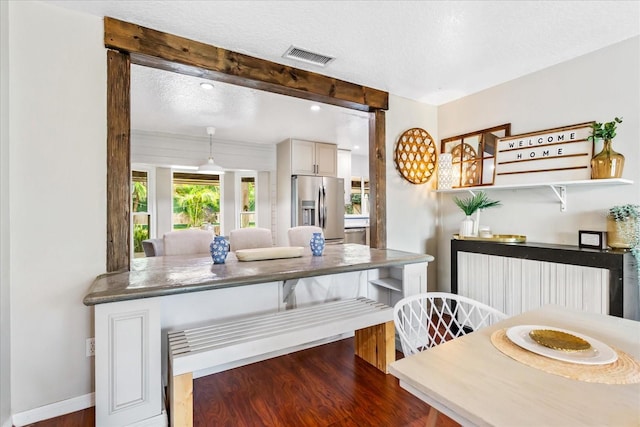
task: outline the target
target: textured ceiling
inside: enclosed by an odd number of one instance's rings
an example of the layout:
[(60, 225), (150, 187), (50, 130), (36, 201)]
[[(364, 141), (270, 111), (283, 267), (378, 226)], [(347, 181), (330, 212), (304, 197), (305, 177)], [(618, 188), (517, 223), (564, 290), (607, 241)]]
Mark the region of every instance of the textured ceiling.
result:
[(289, 137), (337, 143), (341, 147), (365, 154), (368, 146), (368, 114), (321, 103), (319, 111), (311, 111), (310, 106), (315, 104), (304, 100), (213, 81), (214, 89), (203, 90), (199, 84), (208, 80), (135, 65), (132, 68), (131, 91), (132, 129), (156, 132), (207, 137), (206, 126), (214, 126), (216, 130), (214, 138), (227, 140), (260, 143), (277, 143)]
[[(590, 52), (640, 34), (640, 2), (636, 1), (150, 1), (47, 1), (52, 4), (101, 16), (109, 16), (247, 54), (387, 91), (392, 94), (434, 105), (439, 105)], [(157, 117), (134, 118), (135, 123), (194, 134), (196, 127), (211, 125), (221, 128), (237, 126), (237, 138), (267, 142), (268, 138), (280, 139), (282, 135), (301, 137), (306, 127), (299, 125), (304, 116), (291, 113), (298, 107), (308, 110), (308, 103), (289, 98), (283, 101), (274, 96), (263, 97), (246, 89), (219, 87), (217, 99), (208, 104), (197, 91), (192, 93), (193, 99), (175, 92), (181, 78), (170, 79), (154, 75), (141, 93), (134, 88), (142, 109), (148, 112), (152, 106), (164, 115)], [(335, 57), (335, 61), (323, 68), (282, 58), (282, 54), (291, 45)], [(315, 119), (305, 123), (310, 139), (320, 127), (331, 125), (358, 128), (363, 119), (326, 106), (325, 113), (334, 112), (336, 123)], [(173, 116), (176, 121), (192, 117), (194, 121), (171, 124)], [(156, 97), (152, 101), (139, 99), (152, 94)], [(282, 111), (277, 120), (269, 114)], [(353, 126), (344, 121), (352, 117)], [(196, 105), (211, 113), (206, 115)]]

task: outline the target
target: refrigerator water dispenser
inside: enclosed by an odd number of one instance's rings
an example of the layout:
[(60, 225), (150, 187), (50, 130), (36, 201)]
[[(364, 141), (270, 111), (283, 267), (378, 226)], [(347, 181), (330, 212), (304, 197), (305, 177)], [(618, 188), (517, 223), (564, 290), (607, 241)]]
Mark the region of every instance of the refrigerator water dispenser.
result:
[(301, 225), (308, 226), (312, 226), (316, 225), (315, 222), (316, 213), (315, 210), (316, 204), (314, 200), (301, 200)]

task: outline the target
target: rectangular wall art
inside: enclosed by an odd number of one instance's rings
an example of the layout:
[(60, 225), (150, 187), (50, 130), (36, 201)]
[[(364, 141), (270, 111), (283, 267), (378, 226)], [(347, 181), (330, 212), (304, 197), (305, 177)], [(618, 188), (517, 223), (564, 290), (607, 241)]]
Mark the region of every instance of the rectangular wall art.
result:
[(593, 142), (587, 139), (591, 134), (591, 122), (500, 138), (497, 143), (495, 179), (495, 185), (508, 185), (534, 183), (547, 183), (590, 179), (590, 163), (593, 153)]

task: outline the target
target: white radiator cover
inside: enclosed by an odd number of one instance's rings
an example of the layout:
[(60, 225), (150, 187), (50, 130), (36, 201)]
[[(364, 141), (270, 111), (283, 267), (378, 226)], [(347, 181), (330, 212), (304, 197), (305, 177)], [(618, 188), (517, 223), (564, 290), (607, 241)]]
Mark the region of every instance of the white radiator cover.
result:
[(570, 308), (591, 312), (609, 314), (609, 271), (605, 269), (490, 255), (462, 252), (458, 252), (458, 294), (483, 302), (511, 316), (549, 304), (556, 304)]

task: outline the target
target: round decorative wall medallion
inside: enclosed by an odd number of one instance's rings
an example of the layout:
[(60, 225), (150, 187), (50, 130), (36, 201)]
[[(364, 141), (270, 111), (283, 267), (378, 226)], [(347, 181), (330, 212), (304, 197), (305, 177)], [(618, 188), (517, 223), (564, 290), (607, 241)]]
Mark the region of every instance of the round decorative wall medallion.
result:
[(435, 144), (432, 138), (426, 130), (418, 128), (413, 128), (404, 132), (398, 140), (395, 151), (395, 161), (396, 167), (402, 176), (408, 181), (414, 184), (422, 184), (427, 182), (434, 173), (437, 159), (437, 152)]

